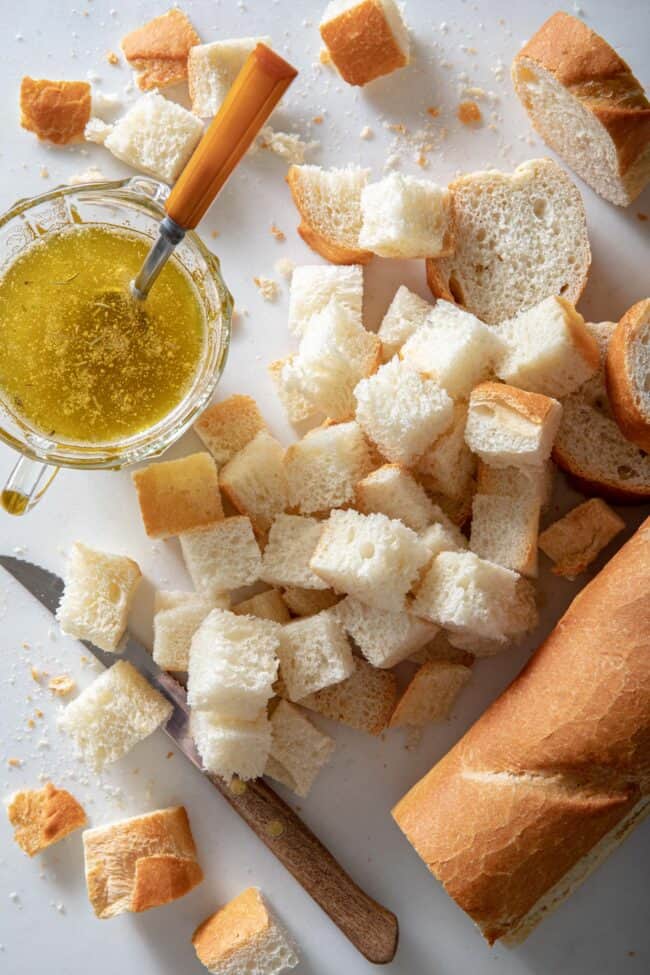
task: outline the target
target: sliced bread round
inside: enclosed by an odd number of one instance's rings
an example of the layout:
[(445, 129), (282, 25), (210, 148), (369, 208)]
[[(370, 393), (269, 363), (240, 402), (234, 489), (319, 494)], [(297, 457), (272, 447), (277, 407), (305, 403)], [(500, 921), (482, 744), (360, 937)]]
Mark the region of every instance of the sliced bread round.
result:
[(361, 193), (367, 181), (369, 170), (353, 167), (342, 169), (325, 170), (315, 165), (291, 165), (287, 175), (287, 181), (295, 204), (301, 218), (297, 231), (310, 248), (334, 264), (365, 264), (372, 258), (372, 253), (359, 247), (359, 236), (362, 224)]
[(563, 169), (549, 158), (523, 162), (511, 175), (494, 170), (465, 175), (450, 184), (457, 250), (452, 257), (427, 259), (427, 280), (432, 293), (437, 297), (456, 302), (489, 324), (497, 324), (536, 304), (551, 295), (560, 295), (575, 305), (584, 288), (591, 260), (584, 206), (579, 191)]
[(608, 347), (606, 363), (606, 381), (609, 398), (614, 416), (625, 437), (645, 451), (650, 453), (650, 299), (644, 299), (630, 308), (622, 318), (615, 329)]

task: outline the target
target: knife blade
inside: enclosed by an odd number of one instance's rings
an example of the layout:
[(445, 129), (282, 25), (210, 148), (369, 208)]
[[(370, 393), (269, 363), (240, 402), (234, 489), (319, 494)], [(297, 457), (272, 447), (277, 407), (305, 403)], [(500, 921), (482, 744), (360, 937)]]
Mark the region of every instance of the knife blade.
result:
[[(207, 778), (326, 913), (353, 945), (370, 961), (376, 964), (386, 964), (394, 958), (398, 941), (398, 922), (396, 916), (364, 892), (349, 876), (331, 854), (288, 805), (261, 779), (245, 782), (235, 779), (230, 783), (204, 770), (189, 730), (189, 711), (184, 687), (169, 674), (159, 668), (146, 648), (127, 630), (123, 652), (116, 654), (105, 652), (88, 641), (79, 641), (107, 668), (118, 660), (127, 658), (172, 705), (172, 714), (162, 729), (191, 763)], [(63, 592), (64, 583), (57, 575), (33, 563), (9, 555), (0, 555), (0, 565), (54, 616)]]

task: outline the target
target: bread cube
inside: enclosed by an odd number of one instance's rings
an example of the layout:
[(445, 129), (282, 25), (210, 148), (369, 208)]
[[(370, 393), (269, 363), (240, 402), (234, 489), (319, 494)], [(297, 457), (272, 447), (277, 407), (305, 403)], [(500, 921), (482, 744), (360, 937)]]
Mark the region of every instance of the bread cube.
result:
[(429, 560), (428, 550), (415, 533), (400, 522), (379, 514), (364, 515), (352, 510), (346, 511), (334, 510), (325, 524), (319, 543), (311, 561), (311, 569), (336, 590), (353, 595), (371, 607), (398, 612), (405, 610), (405, 597), (418, 577), (420, 568)]
[(295, 356), (289, 356), (284, 359), (274, 361), (268, 365), (267, 370), (275, 387), (278, 396), (287, 414), (289, 421), (293, 424), (298, 424), (315, 416), (319, 412), (317, 407), (303, 394), (301, 379), (295, 368)]
[(158, 462), (135, 471), (132, 475), (146, 533), (150, 538), (165, 538), (208, 525), (223, 517), (217, 472), (214, 460), (207, 452), (199, 452), (177, 460)]
[(274, 588), (255, 595), (239, 603), (232, 607), (232, 612), (238, 615), (248, 615), (280, 624), (290, 622), (291, 618), (288, 608), (280, 592)]
[(448, 429), (453, 420), (453, 402), (445, 391), (434, 381), (424, 378), (396, 358), (381, 366), (375, 374), (359, 382), (354, 391), (356, 402), (356, 419), (363, 430), (388, 460), (408, 466), (426, 451), (440, 435)]
[(271, 747), (271, 726), (265, 710), (251, 721), (225, 717), (216, 711), (192, 710), (190, 717), (190, 731), (203, 765), (206, 770), (228, 781), (235, 776), (243, 780), (260, 778), (264, 773)]
[(332, 299), (347, 309), (351, 318), (361, 325), (362, 321), (363, 293), (363, 269), (361, 265), (338, 266), (318, 265), (303, 265), (295, 267), (291, 279), (289, 303), (289, 330), (299, 337), (304, 334), (310, 321), (314, 315), (323, 311)]
[(600, 358), (597, 340), (587, 330), (583, 318), (567, 300), (552, 295), (501, 325), (498, 331), (506, 344), (496, 368), (497, 375), (512, 386), (559, 399), (575, 391), (598, 371)]
[(311, 431), (301, 440), (287, 448), (285, 456), (285, 468), (287, 477), (289, 506), (305, 514), (324, 511), (354, 503), (357, 483), (376, 466), (369, 445), (359, 425), (352, 421), (344, 423), (321, 427)]
[(289, 394), (295, 385), (313, 407), (335, 421), (349, 419), (354, 413), (354, 388), (360, 380), (374, 372), (380, 360), (380, 342), (376, 335), (367, 331), (345, 305), (332, 300), (323, 310), (312, 316), (301, 339), (298, 352), (291, 360), (292, 383), (286, 367), (283, 371), (283, 379)]
[(277, 516), (271, 527), (267, 544), (264, 551), (260, 578), (269, 585), (286, 586), (294, 585), (309, 589), (328, 589), (327, 584), (312, 572), (309, 565), (322, 531), (322, 523), (316, 519), (282, 514)]
[(420, 541), (427, 547), (430, 564), (437, 555), (444, 551), (462, 551), (468, 548), (467, 540), (458, 527), (454, 524), (441, 512), (442, 518), (431, 525), (419, 534)]
[(361, 196), (362, 225), (359, 240), (361, 246), (382, 257), (410, 259), (453, 254), (453, 235), (450, 217), (450, 196), (449, 191), (428, 180), (419, 179), (394, 172), (378, 182), (368, 184), (363, 190)]
[(256, 531), (260, 532), (267, 531), (276, 515), (284, 511), (287, 505), (287, 484), (283, 461), (285, 448), (265, 431), (261, 431), (223, 467), (220, 473), (220, 483), (224, 492), (240, 513), (248, 515)]
[(283, 597), (284, 601), (294, 615), (302, 617), (310, 616), (335, 606), (341, 600), (341, 596), (330, 589), (320, 591), (304, 589), (297, 587), (288, 587), (284, 590)]
[(139, 742), (151, 734), (170, 717), (173, 707), (128, 661), (118, 661), (86, 687), (76, 699), (66, 706), (59, 721), (60, 728), (72, 737), (83, 759), (96, 770), (123, 757)]
[(347, 679), (309, 695), (300, 701), (301, 706), (305, 707), (330, 719), (371, 735), (379, 735), (387, 728), (397, 700), (397, 679), (393, 672), (376, 668), (361, 658), (354, 658), (354, 672)]
[(194, 45), (199, 44), (200, 39), (186, 14), (175, 7), (167, 12), (153, 19), (131, 32), (122, 39), (121, 46), (127, 60), (136, 73), (136, 80), (140, 89), (145, 90), (164, 88), (184, 81), (188, 76), (187, 65), (188, 55)]
[(236, 897), (201, 924), (193, 934), (192, 941), (199, 959), (212, 975), (276, 975), (299, 964), (295, 948), (286, 932), (272, 915), (263, 900), (258, 889), (251, 887)]
[(547, 460), (543, 466), (519, 468), (515, 467), (495, 468), (479, 460), (477, 468), (477, 490), (479, 494), (486, 495), (494, 494), (515, 499), (536, 500), (543, 511), (550, 503), (553, 491), (556, 469), (553, 461)]
[(14, 828), (14, 838), (23, 851), (31, 857), (58, 842), (74, 831), (86, 825), (87, 819), (83, 808), (68, 791), (56, 787), (48, 781), (43, 788), (36, 790), (23, 790), (16, 793), (11, 797), (7, 805), (8, 820)]
[[(440, 660), (462, 664), (470, 668), (474, 662), (474, 655), (450, 643), (450, 634), (444, 630), (439, 630), (434, 640), (418, 651), (410, 655), (409, 660), (421, 665), (431, 660)], [(453, 634), (454, 639), (457, 634)]]
[(431, 722), (442, 721), (448, 718), (459, 692), (471, 678), (471, 668), (464, 665), (443, 660), (432, 660), (423, 664), (414, 675), (399, 700), (390, 721), (390, 727), (422, 727)]
[(71, 548), (66, 569), (65, 587), (56, 614), (62, 632), (78, 639), (88, 640), (101, 649), (116, 653), (127, 624), (129, 610), (141, 577), (139, 566), (131, 558), (97, 551), (77, 542)]
[(301, 217), (298, 232), (308, 246), (333, 264), (364, 264), (372, 258), (371, 252), (361, 249), (358, 240), (362, 222), (360, 202), (361, 192), (367, 181), (369, 170), (351, 166), (344, 169), (325, 170), (317, 165), (291, 165), (287, 175), (287, 181), (295, 204)]
[(215, 609), (206, 618), (195, 633), (191, 643), (188, 673), (187, 696), (188, 704), (196, 710), (217, 712), (220, 717), (249, 721), (257, 717), (272, 695), (278, 668), (279, 627), (275, 624), (254, 617), (238, 615), (225, 610)]
[(476, 465), (476, 460), (465, 441), (465, 432), (468, 410), (467, 404), (460, 402), (454, 405), (453, 420), (448, 430), (435, 440), (422, 456), (418, 458), (415, 467), (416, 472), (426, 478), (426, 487), (430, 492), (442, 494), (452, 499), (462, 498), (469, 492)]
[(490, 328), (473, 315), (446, 301), (439, 300), (429, 313), (423, 325), (408, 338), (401, 349), (400, 355), (403, 361), (424, 375), (436, 381), (453, 398), (465, 398), (479, 382), (487, 377), (493, 364), (502, 351), (503, 345), (495, 330)]
[(158, 666), (169, 671), (186, 671), (188, 667), (190, 646), (193, 635), (207, 615), (216, 607), (228, 608), (229, 598), (225, 594), (220, 600), (194, 593), (160, 591), (155, 594), (153, 624), (154, 628), (153, 649), (153, 657)]
[(87, 82), (77, 81), (53, 81), (41, 78), (35, 79), (25, 75), (20, 82), (20, 123), (23, 128), (34, 133), (38, 139), (60, 146), (77, 143), (83, 140), (86, 127), (89, 123), (92, 103), (91, 86)]
[(148, 813), (84, 831), (83, 839), (86, 881), (90, 901), (96, 916), (103, 919), (114, 917), (127, 912), (137, 913), (169, 903), (187, 894), (202, 881), (203, 876), (186, 811), (181, 805)]
[(298, 701), (309, 694), (345, 679), (352, 673), (354, 667), (351, 649), (344, 631), (333, 610), (328, 610), (306, 618), (294, 621), (281, 628), (280, 645), (277, 651), (280, 661), (280, 675), (284, 682), (289, 700)]
[(473, 500), (470, 549), (482, 558), (529, 577), (536, 577), (538, 570), (537, 548), (540, 512), (540, 502), (530, 495), (518, 497), (476, 494)]
[(245, 395), (233, 395), (220, 402), (213, 404), (205, 410), (194, 424), (193, 428), (215, 460), (217, 466), (223, 466), (238, 452), (244, 448), (258, 433), (266, 428), (264, 420), (254, 399)]
[[(173, 183), (178, 177), (188, 161), (203, 134), (203, 125), (199, 119), (180, 105), (153, 91), (141, 96), (116, 123), (110, 127), (102, 140), (104, 145), (116, 158), (137, 169), (164, 182)], [(93, 118), (86, 129), (88, 138), (88, 127), (92, 128)]]
[(586, 570), (599, 554), (625, 527), (625, 522), (601, 499), (593, 498), (574, 508), (539, 535), (539, 547), (555, 564), (552, 569), (553, 573), (572, 579)]
[(435, 519), (435, 507), (424, 490), (407, 470), (399, 464), (386, 464), (372, 472), (357, 484), (356, 492), (357, 506), (364, 514), (381, 513), (392, 519), (400, 520), (408, 527), (416, 531), (422, 531)]
[(399, 352), (406, 340), (422, 325), (433, 306), (418, 295), (402, 285), (398, 289), (382, 321), (378, 331), (378, 336), (382, 344), (382, 361), (386, 362)]
[(548, 460), (562, 416), (562, 406), (558, 401), (539, 394), (526, 392), (507, 385), (487, 382), (476, 387), (471, 394), (465, 437), (467, 444), (486, 463), (495, 467), (540, 467)]
[(270, 753), (265, 773), (283, 784), (301, 797), (307, 797), (316, 778), (324, 765), (328, 762), (335, 747), (335, 741), (315, 727), (300, 708), (282, 700), (278, 704), (271, 717), (272, 740)]
[(183, 557), (194, 586), (201, 593), (214, 594), (254, 583), (259, 579), (262, 565), (260, 550), (253, 531), (250, 519), (242, 516), (233, 516), (217, 522), (210, 526), (181, 534), (180, 541)]
[(513, 571), (480, 558), (472, 552), (456, 552), (444, 551), (436, 557), (417, 591), (412, 611), (452, 632), (465, 633), (494, 642), (496, 650), (510, 639), (523, 635), (537, 624), (537, 615), (533, 589), (530, 583)]
[(320, 25), (320, 33), (333, 62), (344, 80), (351, 85), (362, 86), (379, 77), (393, 72), (409, 63), (409, 36), (400, 8), (394, 0), (331, 0), (324, 12)]
[(201, 118), (210, 118), (217, 114), (236, 77), (250, 53), (254, 50), (258, 43), (271, 44), (270, 37), (246, 37), (203, 44), (197, 44), (190, 49), (187, 61), (187, 72), (189, 91), (193, 113)]
[(369, 607), (354, 597), (348, 596), (338, 604), (335, 611), (342, 625), (369, 663), (378, 668), (387, 668), (395, 666), (432, 640), (438, 632), (438, 626), (405, 612), (396, 613)]

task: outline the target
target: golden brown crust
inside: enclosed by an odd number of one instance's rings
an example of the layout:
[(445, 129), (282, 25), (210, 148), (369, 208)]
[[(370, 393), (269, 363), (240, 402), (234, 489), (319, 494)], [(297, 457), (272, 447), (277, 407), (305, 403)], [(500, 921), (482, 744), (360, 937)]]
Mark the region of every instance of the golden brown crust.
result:
[(297, 229), (301, 237), (310, 248), (332, 263), (340, 265), (353, 264), (367, 264), (373, 256), (372, 252), (347, 246), (325, 236), (308, 222), (303, 199), (299, 167), (291, 165), (286, 178), (294, 203), (301, 217), (301, 221)]
[(200, 43), (200, 39), (186, 15), (175, 7), (165, 14), (155, 18), (129, 34), (122, 40), (121, 44), (125, 57), (138, 74), (137, 79), (138, 86), (143, 90), (166, 87), (187, 79), (187, 59), (191, 47)]
[(49, 782), (41, 789), (18, 792), (12, 798), (7, 810), (9, 819), (15, 830), (14, 838), (21, 848), (31, 857), (60, 840), (74, 831), (86, 825), (86, 816), (82, 807), (68, 791), (57, 788)]
[(193, 425), (194, 430), (208, 449), (220, 464), (226, 463), (228, 459), (244, 447), (261, 431), (266, 429), (266, 424), (254, 399), (248, 395), (235, 394), (224, 400), (213, 404), (205, 410)]
[(380, 3), (375, 0), (363, 0), (355, 6), (320, 26), (320, 33), (335, 66), (344, 80), (353, 86), (362, 86), (379, 77), (390, 73), (408, 64), (408, 58), (400, 48), (390, 29)]
[(606, 364), (606, 380), (608, 396), (616, 421), (625, 437), (646, 452), (650, 452), (650, 424), (648, 416), (639, 407), (639, 396), (630, 366), (630, 355), (634, 344), (641, 339), (641, 333), (649, 331), (650, 319), (650, 299), (643, 299), (630, 308), (620, 320), (608, 345)]
[(258, 889), (252, 887), (247, 889), (205, 920), (195, 931), (192, 937), (192, 942), (199, 959), (209, 970), (213, 970), (233, 956), (237, 951), (265, 933), (270, 925), (270, 918)]
[(599, 554), (625, 526), (624, 522), (601, 498), (594, 498), (577, 506), (547, 528), (539, 535), (539, 547), (555, 564), (552, 569), (554, 573), (571, 579), (584, 572)]
[(531, 422), (541, 425), (548, 421), (550, 415), (554, 413), (559, 404), (557, 400), (538, 393), (533, 393), (502, 383), (487, 381), (476, 386), (472, 392), (470, 401), (472, 405), (489, 403), (503, 406), (516, 412)]
[(151, 538), (165, 538), (197, 528), (206, 527), (224, 517), (219, 490), (217, 470), (213, 458), (206, 452), (200, 452), (177, 460), (156, 463), (136, 471), (131, 475), (137, 494), (146, 533)]
[(442, 760), (398, 804), (393, 813), (402, 830), (454, 899), (479, 923), (490, 942), (514, 930), (531, 908), (613, 828), (623, 821), (643, 793), (650, 793), (650, 558), (650, 518), (575, 600), (557, 626), (513, 683)]
[(91, 116), (91, 88), (87, 82), (52, 81), (25, 77), (21, 80), (20, 96), (21, 124), (23, 128), (35, 133), (39, 139), (46, 140), (58, 145), (64, 145), (83, 140), (85, 127)]
[(201, 882), (203, 878), (201, 867), (195, 860), (181, 859), (171, 854), (160, 854), (138, 859), (135, 866), (135, 874), (131, 908), (132, 912), (140, 912), (168, 903), (185, 895)]

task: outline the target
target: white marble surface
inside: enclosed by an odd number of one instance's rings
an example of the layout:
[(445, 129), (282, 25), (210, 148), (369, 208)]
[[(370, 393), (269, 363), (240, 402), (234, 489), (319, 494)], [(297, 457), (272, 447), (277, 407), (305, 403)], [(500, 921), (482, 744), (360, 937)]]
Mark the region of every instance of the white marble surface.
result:
[[(57, 702), (30, 675), (30, 665), (52, 673), (71, 672), (82, 685), (94, 676), (78, 645), (57, 635), (47, 614), (3, 574), (0, 583), (0, 794), (37, 783), (42, 774), (70, 788), (86, 803), (93, 825), (177, 801), (188, 807), (207, 879), (187, 898), (162, 909), (105, 922), (95, 921), (86, 898), (79, 835), (31, 862), (12, 844), (7, 820), (0, 818), (0, 972), (12, 975), (59, 974), (200, 975), (189, 939), (197, 922), (248, 884), (260, 884), (301, 945), (304, 975), (361, 975), (372, 970), (212, 789), (178, 754), (167, 760), (168, 740), (159, 732), (97, 781), (74, 758), (68, 742), (56, 732)], [(578, 587), (550, 579), (546, 566), (540, 583), (546, 608), (544, 626), (526, 649), (480, 663), (449, 724), (428, 729), (417, 748), (408, 750), (400, 732), (376, 741), (329, 725), (339, 744), (335, 758), (301, 808), (303, 816), (368, 891), (399, 914), (402, 944), (388, 972), (403, 975), (639, 975), (650, 970), (650, 937), (648, 928), (650, 827), (641, 827), (562, 909), (515, 951), (485, 947), (473, 926), (433, 881), (389, 817), (391, 805), (459, 736), (511, 678)], [(510, 86), (507, 67), (520, 45), (554, 8), (545, 2), (406, 2), (415, 40), (414, 66), (361, 92), (348, 87), (318, 63), (319, 40), (316, 26), (323, 2), (193, 0), (184, 4), (204, 40), (265, 33), (302, 71), (277, 120), (322, 143), (312, 160), (330, 165), (362, 161), (379, 174), (397, 136), (384, 125), (405, 124), (412, 132), (423, 125), (429, 105), (443, 109), (431, 130), (448, 129), (431, 154), (428, 175), (443, 182), (460, 169), (509, 168), (529, 157), (551, 154), (532, 133)], [(130, 73), (104, 60), (126, 31), (166, 8), (166, 3), (117, 0), (23, 0), (0, 5), (3, 57), (0, 64), (2, 136), (0, 143), (0, 206), (5, 209), (18, 197), (36, 194), (95, 164), (112, 177), (128, 171), (99, 148), (47, 149), (18, 127), (17, 98), (20, 76), (82, 78), (89, 72), (98, 90), (123, 97)], [(264, 153), (246, 160), (202, 224), (207, 241), (214, 230), (226, 278), (242, 311), (220, 395), (240, 390), (256, 395), (276, 434), (289, 443), (291, 435), (263, 367), (287, 351), (287, 287), (273, 267), (281, 256), (305, 263), (314, 259), (297, 235), (282, 161)], [(146, 641), (150, 638), (153, 588), (188, 585), (176, 542), (150, 544), (143, 532), (128, 474), (62, 472), (42, 506), (21, 521), (0, 514), (0, 546), (61, 572), (66, 550), (74, 539), (135, 556), (146, 575), (134, 612), (133, 630)], [(592, 319), (612, 319), (648, 292), (648, 223), (639, 222), (637, 212), (650, 212), (649, 193), (626, 211), (611, 207), (583, 186), (595, 262), (580, 309)], [(650, 22), (647, 0), (587, 0), (580, 13), (609, 39), (648, 84), (647, 39)], [(367, 269), (368, 324), (376, 324), (399, 282), (426, 293), (422, 263), (376, 262)], [(453, 115), (463, 86), (492, 90), (498, 98), (481, 102), (489, 123), (477, 131), (461, 130)], [(275, 304), (264, 303), (251, 282), (254, 274), (276, 277), (283, 293)], [(401, 153), (401, 169), (418, 173), (413, 147)], [(5, 478), (14, 462), (9, 450), (0, 446), (0, 477)], [(190, 434), (169, 453), (176, 457), (199, 447)], [(561, 488), (553, 514), (578, 499)], [(280, 244), (269, 233), (273, 221), (287, 234)], [(7, 767), (11, 756), (23, 760), (20, 768)], [(372, 139), (359, 138), (364, 126), (372, 128)], [(631, 526), (642, 514), (628, 512)]]

